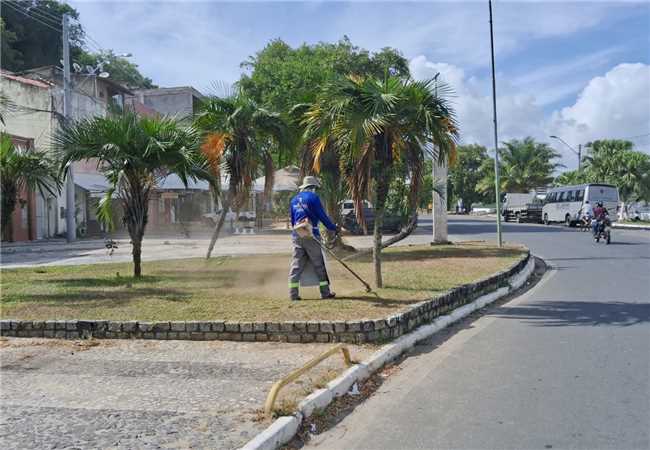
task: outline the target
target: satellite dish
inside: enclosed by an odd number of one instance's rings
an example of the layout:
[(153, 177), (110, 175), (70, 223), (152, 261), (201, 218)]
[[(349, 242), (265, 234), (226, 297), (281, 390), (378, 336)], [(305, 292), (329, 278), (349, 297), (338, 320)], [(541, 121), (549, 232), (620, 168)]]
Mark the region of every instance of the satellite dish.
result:
[(64, 63), (64, 60), (62, 59), (60, 59), (60, 63), (63, 67)]
[(77, 63), (73, 63), (73, 68), (76, 73), (78, 73), (82, 71), (82, 67)]
[(107, 72), (102, 72), (100, 73), (99, 73), (98, 77), (103, 78), (107, 78), (111, 75)]

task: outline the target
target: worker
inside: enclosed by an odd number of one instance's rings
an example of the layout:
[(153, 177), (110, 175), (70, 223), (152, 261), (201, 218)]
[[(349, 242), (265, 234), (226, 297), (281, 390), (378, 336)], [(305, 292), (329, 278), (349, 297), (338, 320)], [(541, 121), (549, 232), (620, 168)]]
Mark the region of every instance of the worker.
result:
[(289, 275), (289, 289), (290, 299), (294, 301), (300, 300), (299, 292), (300, 278), (308, 264), (312, 264), (319, 281), (319, 286), (321, 298), (326, 299), (335, 297), (335, 293), (330, 290), (329, 279), (322, 250), (320, 243), (321, 239), (319, 228), (321, 221), (328, 230), (338, 232), (338, 228), (325, 213), (320, 199), (315, 190), (320, 187), (320, 181), (315, 176), (306, 176), (299, 188), (300, 192), (291, 199), (290, 206), (290, 211), (292, 231), (293, 255)]

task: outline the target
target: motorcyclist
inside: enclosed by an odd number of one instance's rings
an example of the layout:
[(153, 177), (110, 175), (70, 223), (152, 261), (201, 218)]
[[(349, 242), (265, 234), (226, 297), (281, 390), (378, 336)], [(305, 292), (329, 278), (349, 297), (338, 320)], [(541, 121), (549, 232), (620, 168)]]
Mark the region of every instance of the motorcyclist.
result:
[(603, 205), (603, 201), (598, 201), (596, 206), (593, 210), (594, 219), (592, 222), (592, 228), (594, 237), (597, 236), (601, 226), (602, 226), (607, 222), (608, 218), (608, 213), (607, 209)]

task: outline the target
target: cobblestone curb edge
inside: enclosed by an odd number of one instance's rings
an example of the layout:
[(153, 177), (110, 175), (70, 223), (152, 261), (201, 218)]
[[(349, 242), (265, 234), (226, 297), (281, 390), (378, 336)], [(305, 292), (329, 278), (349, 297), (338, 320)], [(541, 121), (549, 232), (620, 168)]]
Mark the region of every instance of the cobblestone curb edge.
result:
[(342, 375), (328, 383), (326, 388), (317, 390), (303, 400), (298, 406), (298, 410), (294, 415), (281, 417), (239, 450), (275, 450), (287, 443), (295, 436), (303, 419), (308, 417), (316, 410), (325, 408), (335, 398), (346, 394), (355, 382), (363, 381), (386, 364), (392, 361), (421, 341), (477, 310), (520, 288), (529, 278), (535, 269), (535, 258), (529, 255), (524, 261), (523, 265), (517, 264), (519, 270), (511, 275), (508, 280), (508, 285), (475, 299), (474, 301), (456, 309), (451, 314), (438, 317), (434, 321), (383, 346), (366, 360), (347, 369)]
[(361, 343), (391, 340), (402, 336), (418, 327), (467, 304), (479, 297), (507, 285), (509, 278), (522, 270), (531, 259), (529, 251), (508, 269), (475, 282), (457, 287), (432, 299), (414, 304), (401, 313), (380, 319), (365, 319), (349, 321), (300, 321), (278, 322), (176, 321), (153, 322), (143, 321), (75, 320), (32, 321), (28, 320), (0, 320), (0, 336), (79, 339), (87, 338), (114, 339), (203, 340), (258, 341), (274, 341), (296, 343), (330, 342)]

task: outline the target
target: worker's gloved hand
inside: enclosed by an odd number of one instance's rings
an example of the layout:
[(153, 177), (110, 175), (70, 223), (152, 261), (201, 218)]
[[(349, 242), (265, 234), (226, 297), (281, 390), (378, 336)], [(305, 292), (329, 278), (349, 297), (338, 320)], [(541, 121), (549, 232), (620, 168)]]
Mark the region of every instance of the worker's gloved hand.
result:
[(338, 236), (340, 236), (342, 231), (341, 225), (336, 225), (335, 235)]

